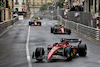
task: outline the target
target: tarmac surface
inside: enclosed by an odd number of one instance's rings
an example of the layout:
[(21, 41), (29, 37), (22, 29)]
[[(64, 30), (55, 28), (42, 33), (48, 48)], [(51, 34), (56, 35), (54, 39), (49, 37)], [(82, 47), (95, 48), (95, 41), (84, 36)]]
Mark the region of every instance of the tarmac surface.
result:
[[(100, 67), (100, 45), (97, 44), (91, 41), (79, 34), (72, 31), (72, 34), (71, 35), (63, 34), (65, 35), (61, 34), (52, 34), (50, 31), (51, 26), (56, 25), (54, 24), (58, 24), (58, 21), (56, 20), (50, 20), (46, 18), (45, 17), (42, 21), (41, 19), (42, 25), (43, 26), (30, 26), (28, 25), (29, 19), (25, 19), (20, 21), (15, 25), (7, 30), (0, 38), (0, 67)], [(51, 45), (57, 42), (60, 42), (61, 37), (62, 38), (77, 38), (82, 39), (83, 43), (82, 41), (83, 44), (87, 44), (87, 50), (88, 48), (87, 55), (86, 57), (79, 57), (75, 58), (70, 61), (62, 60), (64, 59), (60, 60), (58, 59), (56, 60), (47, 60), (45, 59), (41, 62), (39, 62), (34, 59), (32, 59), (32, 55), (33, 51), (35, 51), (36, 48), (39, 47), (43, 46), (45, 49), (46, 50), (48, 45)]]

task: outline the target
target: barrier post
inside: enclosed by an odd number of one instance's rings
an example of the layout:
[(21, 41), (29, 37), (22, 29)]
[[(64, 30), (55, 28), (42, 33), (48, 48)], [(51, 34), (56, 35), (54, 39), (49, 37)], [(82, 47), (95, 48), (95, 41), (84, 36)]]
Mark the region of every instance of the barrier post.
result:
[(96, 26), (97, 24), (97, 29), (99, 29), (99, 13), (97, 13), (97, 19)]

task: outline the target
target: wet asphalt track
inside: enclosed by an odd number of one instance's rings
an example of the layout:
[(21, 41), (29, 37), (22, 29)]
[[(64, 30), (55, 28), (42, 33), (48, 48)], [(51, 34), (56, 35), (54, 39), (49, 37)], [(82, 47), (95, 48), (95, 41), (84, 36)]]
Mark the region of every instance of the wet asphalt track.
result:
[[(33, 67), (100, 67), (100, 45), (97, 44), (87, 39), (79, 34), (76, 33), (72, 31), (72, 34), (70, 35), (55, 34), (51, 34), (50, 31), (50, 27), (55, 24), (57, 24), (58, 21), (54, 20), (56, 21), (48, 20), (50, 19), (45, 19), (41, 20), (42, 22), (42, 26), (29, 26), (28, 23), (29, 19), (24, 19), (26, 20), (20, 21), (15, 25), (8, 30), (0, 39), (0, 67), (29, 67), (29, 63), (30, 65), (30, 67), (32, 66)], [(65, 38), (79, 38), (83, 40), (83, 42), (81, 42), (87, 44), (88, 50), (87, 56), (85, 57), (81, 57), (75, 58), (71, 61), (59, 60), (55, 60), (51, 61), (45, 60), (42, 62), (37, 62), (35, 59), (30, 59), (28, 62), (27, 57), (29, 60), (29, 57), (31, 58), (33, 50), (34, 52), (35, 50), (35, 48), (41, 46), (45, 47), (45, 51), (48, 45), (52, 45), (53, 43), (58, 42), (61, 40), (59, 39), (64, 37)], [(26, 46), (29, 50), (29, 52), (27, 55), (26, 52), (27, 54), (26, 50), (27, 52)], [(29, 53), (29, 56), (28, 55)]]

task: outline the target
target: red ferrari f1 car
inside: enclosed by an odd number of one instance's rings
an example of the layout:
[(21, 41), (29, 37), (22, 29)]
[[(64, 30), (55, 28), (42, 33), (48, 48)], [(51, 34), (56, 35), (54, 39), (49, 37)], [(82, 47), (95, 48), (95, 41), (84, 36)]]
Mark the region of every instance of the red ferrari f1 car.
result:
[(51, 27), (51, 33), (55, 33), (55, 34), (59, 33), (64, 34), (69, 34), (70, 35), (71, 34), (71, 30), (67, 28), (63, 27), (65, 26), (60, 25), (56, 25), (53, 27)]
[[(54, 43), (52, 46), (48, 45), (47, 50), (47, 57), (45, 57), (49, 60), (50, 59), (56, 59), (60, 58), (63, 59), (72, 60), (72, 58), (79, 56), (86, 56), (87, 52), (87, 48), (86, 44), (81, 44), (82, 42), (82, 40), (78, 39), (66, 39), (62, 38), (60, 43)], [(33, 52), (32, 58), (36, 58), (36, 60), (41, 61), (43, 60), (45, 56), (45, 52), (43, 47), (40, 47), (36, 48), (35, 52)]]

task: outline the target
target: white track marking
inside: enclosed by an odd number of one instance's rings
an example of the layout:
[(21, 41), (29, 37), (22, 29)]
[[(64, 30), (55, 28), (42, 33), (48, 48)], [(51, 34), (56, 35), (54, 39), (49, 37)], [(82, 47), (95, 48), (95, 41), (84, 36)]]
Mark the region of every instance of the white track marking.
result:
[(32, 67), (31, 58), (30, 59), (29, 47), (29, 39), (30, 31), (30, 27), (29, 25), (28, 32), (26, 45), (26, 54), (28, 63), (28, 67)]

